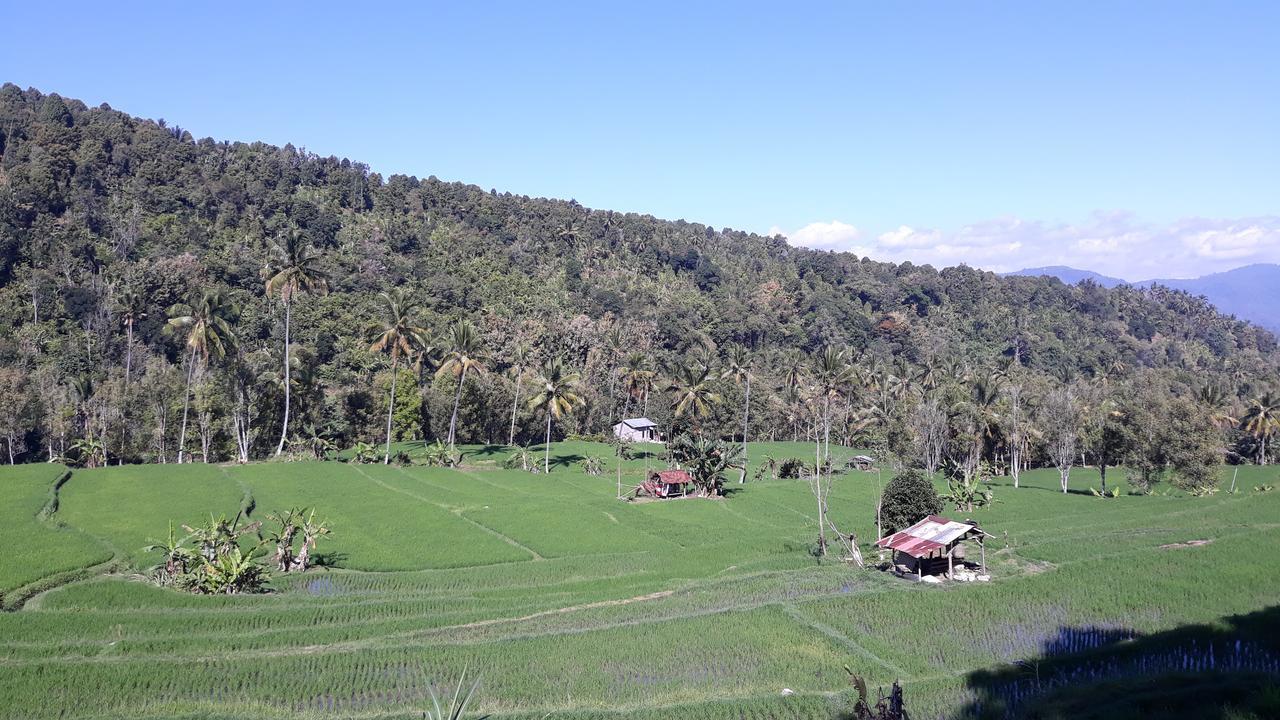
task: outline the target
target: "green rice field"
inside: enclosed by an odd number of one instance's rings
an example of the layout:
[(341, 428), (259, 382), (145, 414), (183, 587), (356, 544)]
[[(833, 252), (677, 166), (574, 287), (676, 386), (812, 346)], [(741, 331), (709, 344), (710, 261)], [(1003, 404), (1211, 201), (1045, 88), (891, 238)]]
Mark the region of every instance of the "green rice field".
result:
[[(1086, 492), (1097, 472), (1079, 468), (1070, 495), (1060, 493), (1056, 470), (1032, 470), (1018, 490), (999, 480), (995, 506), (970, 513), (995, 537), (986, 545), (993, 582), (932, 586), (813, 557), (815, 502), (806, 482), (782, 480), (731, 484), (728, 498), (629, 503), (617, 500), (612, 451), (606, 445), (573, 442), (554, 445), (551, 475), (499, 469), (500, 450), (473, 447), (462, 469), (311, 463), (116, 467), (71, 472), (49, 464), (0, 469), (0, 591), (7, 612), (0, 613), (0, 718), (422, 718), (431, 688), (444, 689), (465, 670), (483, 677), (473, 710), (500, 718), (822, 719), (840, 716), (852, 699), (846, 665), (875, 688), (902, 681), (912, 717), (1091, 716), (1073, 703), (1084, 687), (1116, 708), (1114, 683), (1253, 686), (1233, 717), (1268, 717), (1280, 672), (1280, 490), (1260, 492), (1254, 486), (1280, 484), (1280, 468), (1241, 466), (1235, 492), (1197, 499), (1174, 493), (1100, 499)], [(292, 505), (314, 506), (335, 532), (318, 550), (329, 567), (275, 578), (270, 594), (234, 597), (191, 596), (143, 582), (148, 538), (162, 538), (169, 524), (248, 509), (255, 520)], [(829, 502), (835, 524), (855, 530), (869, 559), (874, 560), (875, 499), (886, 474), (851, 472), (837, 476)], [(811, 457), (812, 445), (762, 442), (752, 456)], [(574, 460), (591, 454), (607, 459), (603, 476), (587, 476)], [(628, 461), (623, 484), (635, 484), (655, 458)], [(1235, 469), (1222, 469), (1225, 489)], [(1107, 475), (1123, 485), (1123, 469)]]

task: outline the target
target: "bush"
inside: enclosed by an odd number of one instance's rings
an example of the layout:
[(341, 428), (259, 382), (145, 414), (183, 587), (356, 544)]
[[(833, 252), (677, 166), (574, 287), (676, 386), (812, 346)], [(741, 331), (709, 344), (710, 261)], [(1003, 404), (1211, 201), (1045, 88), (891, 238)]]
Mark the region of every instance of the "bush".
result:
[(783, 460), (778, 467), (777, 477), (781, 479), (798, 479), (808, 471), (808, 467), (804, 460), (794, 457)]
[(882, 494), (880, 514), (883, 532), (887, 534), (906, 528), (925, 517), (942, 512), (943, 504), (936, 491), (932, 482), (922, 473), (916, 470), (907, 470), (893, 478), (886, 486)]

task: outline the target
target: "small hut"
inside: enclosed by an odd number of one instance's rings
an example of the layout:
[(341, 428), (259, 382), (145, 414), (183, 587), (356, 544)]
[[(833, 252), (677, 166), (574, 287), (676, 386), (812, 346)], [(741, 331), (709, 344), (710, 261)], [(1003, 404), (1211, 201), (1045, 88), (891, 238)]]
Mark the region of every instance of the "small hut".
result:
[(614, 435), (621, 439), (633, 442), (660, 442), (661, 438), (657, 424), (648, 418), (639, 417), (623, 420), (612, 427)]
[(681, 497), (685, 495), (687, 487), (694, 482), (692, 476), (685, 470), (663, 470), (661, 471), (651, 471), (644, 482), (636, 489), (636, 496), (643, 495), (656, 498), (664, 498)]
[(894, 551), (893, 568), (901, 574), (915, 573), (918, 579), (923, 580), (926, 575), (944, 574), (949, 578), (955, 577), (957, 562), (963, 567), (965, 558), (963, 542), (969, 539), (977, 540), (980, 550), (980, 570), (984, 579), (986, 574), (984, 538), (989, 536), (972, 521), (959, 522), (935, 515), (931, 515), (912, 526), (878, 540), (875, 545)]

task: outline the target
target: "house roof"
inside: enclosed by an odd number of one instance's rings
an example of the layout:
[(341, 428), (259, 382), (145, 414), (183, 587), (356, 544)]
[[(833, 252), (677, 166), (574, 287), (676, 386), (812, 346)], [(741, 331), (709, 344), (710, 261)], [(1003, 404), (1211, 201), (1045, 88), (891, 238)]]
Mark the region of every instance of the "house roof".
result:
[(621, 423), (626, 425), (634, 429), (642, 429), (650, 427), (657, 427), (657, 424), (648, 418), (639, 417), (641, 418), (635, 418), (622, 420)]
[(975, 524), (955, 521), (936, 515), (931, 515), (910, 527), (880, 539), (876, 542), (876, 546), (897, 550), (917, 558), (927, 555), (936, 550), (941, 549), (975, 531), (985, 535)]
[(681, 484), (694, 482), (691, 476), (687, 471), (681, 470), (667, 470), (663, 471), (658, 471), (654, 473), (661, 482), (668, 484)]

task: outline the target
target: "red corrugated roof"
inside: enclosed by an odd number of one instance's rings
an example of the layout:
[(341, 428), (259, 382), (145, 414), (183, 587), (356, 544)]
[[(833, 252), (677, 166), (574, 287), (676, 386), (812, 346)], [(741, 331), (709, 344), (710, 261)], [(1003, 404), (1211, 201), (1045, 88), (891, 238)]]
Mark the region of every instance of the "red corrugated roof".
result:
[(687, 471), (679, 470), (667, 470), (665, 471), (659, 471), (655, 473), (659, 480), (665, 483), (672, 484), (681, 484), (694, 482), (691, 476)]
[(957, 522), (940, 516), (931, 515), (910, 527), (880, 539), (876, 542), (877, 546), (894, 549), (918, 558), (929, 554), (975, 531), (981, 533), (974, 524)]

